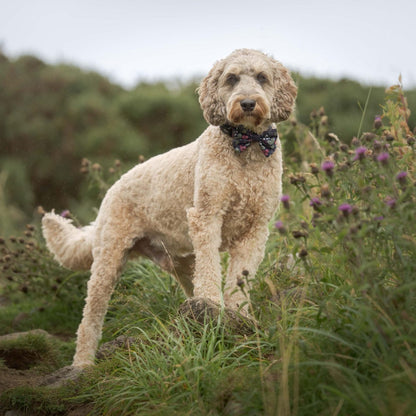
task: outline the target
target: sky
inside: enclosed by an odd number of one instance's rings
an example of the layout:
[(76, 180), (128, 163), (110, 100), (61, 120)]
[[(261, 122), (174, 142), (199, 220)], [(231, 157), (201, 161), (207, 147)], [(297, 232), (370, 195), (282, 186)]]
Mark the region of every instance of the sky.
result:
[(213, 63), (239, 48), (255, 48), (271, 55), (289, 68), (305, 75), (337, 79), (348, 77), (367, 84), (388, 85), (396, 84), (401, 74), (405, 88), (416, 87), (416, 31), (415, 27), (416, 5), (415, 0), (285, 0), (212, 0), (206, 1), (188, 0), (0, 0), (0, 48), (11, 58), (24, 54), (33, 54), (49, 63), (71, 63), (86, 69), (98, 71), (128, 89), (141, 80), (149, 81), (178, 78), (183, 79), (199, 78), (208, 72)]

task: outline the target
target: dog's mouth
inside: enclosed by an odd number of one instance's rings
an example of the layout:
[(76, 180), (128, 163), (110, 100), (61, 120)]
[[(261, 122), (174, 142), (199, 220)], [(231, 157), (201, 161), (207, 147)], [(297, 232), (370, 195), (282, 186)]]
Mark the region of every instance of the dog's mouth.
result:
[(227, 116), (229, 121), (235, 124), (242, 124), (248, 126), (254, 126), (256, 127), (262, 124), (270, 118), (270, 110), (268, 105), (262, 97), (250, 98), (243, 97), (245, 98), (238, 98), (233, 100), (228, 107)]

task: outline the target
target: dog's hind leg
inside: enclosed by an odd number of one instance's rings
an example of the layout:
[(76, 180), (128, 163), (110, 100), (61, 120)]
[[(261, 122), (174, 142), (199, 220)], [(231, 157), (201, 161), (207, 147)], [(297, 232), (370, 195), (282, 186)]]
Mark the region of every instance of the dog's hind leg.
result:
[(77, 332), (77, 342), (76, 351), (73, 362), (73, 367), (85, 367), (94, 363), (95, 354), (101, 334), (104, 318), (107, 311), (109, 300), (117, 282), (123, 266), (127, 257), (127, 253), (134, 241), (134, 236), (130, 238), (125, 234), (118, 238), (115, 229), (114, 224), (111, 226), (107, 226), (102, 230), (101, 241), (95, 245), (93, 252), (93, 264), (91, 270), (91, 277), (88, 283), (87, 297), (82, 320)]

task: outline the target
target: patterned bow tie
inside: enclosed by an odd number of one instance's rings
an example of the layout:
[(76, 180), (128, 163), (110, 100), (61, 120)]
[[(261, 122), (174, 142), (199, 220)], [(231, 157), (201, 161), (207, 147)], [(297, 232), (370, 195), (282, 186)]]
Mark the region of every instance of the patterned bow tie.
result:
[(263, 154), (267, 157), (271, 156), (274, 152), (276, 148), (276, 142), (279, 137), (276, 129), (271, 127), (267, 130), (260, 134), (257, 134), (241, 125), (233, 126), (229, 124), (220, 125), (221, 131), (233, 138), (232, 145), (235, 151), (238, 153), (245, 151), (253, 142), (258, 142)]

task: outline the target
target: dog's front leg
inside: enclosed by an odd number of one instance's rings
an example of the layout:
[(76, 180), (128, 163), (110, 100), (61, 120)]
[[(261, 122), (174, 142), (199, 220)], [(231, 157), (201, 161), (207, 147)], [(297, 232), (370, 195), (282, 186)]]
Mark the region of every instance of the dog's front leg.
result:
[(249, 293), (251, 286), (250, 282), (255, 276), (259, 265), (263, 259), (267, 240), (269, 233), (267, 224), (261, 224), (253, 228), (246, 234), (233, 244), (229, 251), (230, 257), (228, 270), (224, 293), (225, 306), (235, 310), (240, 308), (247, 313), (249, 304)]
[(194, 288), (193, 292), (195, 297), (200, 297), (207, 298), (219, 304), (221, 303), (221, 266), (219, 249), (221, 244), (221, 239), (222, 217), (220, 214), (214, 215), (196, 207), (191, 207), (187, 212), (190, 236), (193, 244), (195, 256), (195, 269), (193, 281)]

